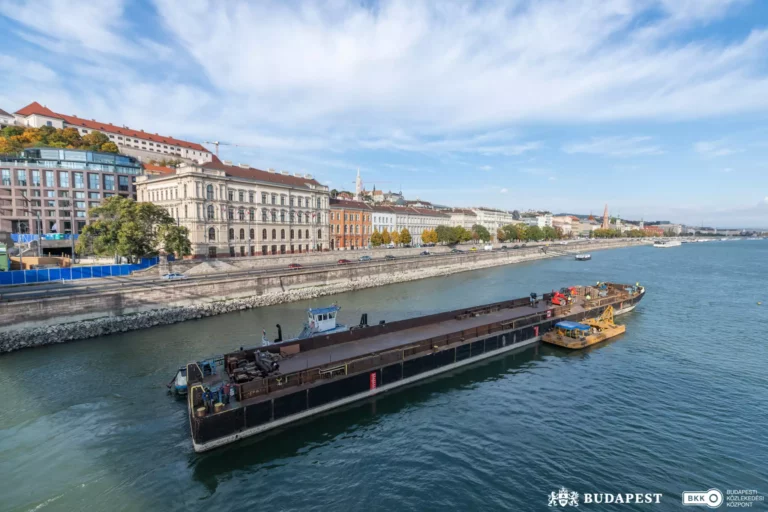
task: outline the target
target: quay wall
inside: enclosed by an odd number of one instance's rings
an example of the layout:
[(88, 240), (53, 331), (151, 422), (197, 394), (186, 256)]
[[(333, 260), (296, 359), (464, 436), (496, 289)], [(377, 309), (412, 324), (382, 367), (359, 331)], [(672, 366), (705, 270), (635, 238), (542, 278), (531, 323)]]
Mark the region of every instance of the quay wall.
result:
[[(409, 260), (381, 261), (328, 269), (293, 271), (280, 274), (228, 277), (224, 275), (214, 279), (182, 281), (158, 287), (145, 285), (121, 290), (5, 303), (0, 311), (0, 353), (31, 347), (80, 339), (168, 324), (241, 310), (318, 297), (354, 290), (551, 257), (563, 256), (562, 250), (542, 252), (537, 248), (512, 251), (468, 253), (444, 258), (427, 257)], [(590, 251), (646, 244), (642, 241), (607, 241), (590, 245)]]

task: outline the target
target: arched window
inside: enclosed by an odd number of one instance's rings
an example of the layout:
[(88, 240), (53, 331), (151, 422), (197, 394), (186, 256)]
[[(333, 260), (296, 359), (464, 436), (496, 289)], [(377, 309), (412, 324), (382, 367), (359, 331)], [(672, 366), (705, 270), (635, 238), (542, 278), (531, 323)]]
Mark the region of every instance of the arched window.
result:
[(255, 230), (252, 228), (251, 227), (249, 234), (249, 239), (252, 240), (255, 238)]
[(320, 239), (322, 238), (322, 233), (320, 229), (318, 229), (317, 234), (317, 238)]
[(215, 230), (212, 226), (208, 231), (208, 235), (209, 241), (215, 241)]
[(207, 208), (207, 218), (212, 220), (213, 218), (214, 220), (214, 206), (212, 205), (208, 205)]
[(262, 212), (262, 220), (263, 222), (267, 222), (268, 220), (268, 214), (266, 210), (267, 209), (263, 209)]
[(268, 230), (264, 229), (262, 231), (262, 239), (265, 240), (267, 239), (267, 231)]
[(294, 230), (292, 228), (290, 231), (290, 239), (293, 240), (295, 236)]
[(242, 208), (240, 208), (238, 212), (238, 215), (240, 221), (245, 220), (245, 210)]
[(276, 231), (277, 230), (273, 229), (271, 235), (272, 233), (272, 238), (273, 240), (276, 239)]
[(308, 228), (305, 233), (305, 238), (308, 239), (310, 238), (309, 232)]
[(285, 238), (285, 229), (281, 229), (281, 240), (284, 240)]
[(285, 211), (281, 211), (280, 214), (280, 219), (281, 223), (284, 223), (286, 218)]
[(245, 231), (242, 227), (239, 232), (239, 238), (240, 240), (244, 240), (245, 238)]
[(214, 189), (213, 185), (209, 184), (206, 188), (206, 197), (209, 201), (214, 199)]
[(302, 237), (302, 232), (299, 228), (298, 233), (298, 238), (301, 239)]
[(233, 240), (234, 238), (234, 230), (235, 229), (231, 228), (229, 230), (229, 240)]

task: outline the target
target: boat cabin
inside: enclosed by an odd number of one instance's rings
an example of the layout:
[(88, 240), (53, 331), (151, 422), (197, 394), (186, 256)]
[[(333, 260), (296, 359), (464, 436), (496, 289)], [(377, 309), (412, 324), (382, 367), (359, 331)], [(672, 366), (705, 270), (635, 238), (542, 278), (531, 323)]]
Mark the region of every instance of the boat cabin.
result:
[(571, 321), (562, 321), (555, 324), (556, 334), (572, 338), (578, 339), (589, 335), (592, 330), (591, 326)]
[(336, 319), (338, 311), (342, 308), (336, 305), (331, 305), (333, 306), (322, 308), (312, 308), (308, 309), (308, 313), (307, 324), (310, 328), (311, 332), (318, 333), (329, 331), (337, 328), (337, 321)]

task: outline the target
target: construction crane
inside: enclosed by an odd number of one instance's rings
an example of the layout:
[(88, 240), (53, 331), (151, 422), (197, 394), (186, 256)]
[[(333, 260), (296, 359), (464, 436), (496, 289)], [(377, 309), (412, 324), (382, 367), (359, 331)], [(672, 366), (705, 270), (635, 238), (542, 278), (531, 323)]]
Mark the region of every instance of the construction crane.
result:
[(204, 144), (210, 144), (215, 146), (215, 153), (218, 158), (219, 154), (219, 147), (220, 145), (227, 146), (240, 147), (238, 146), (240, 145), (223, 142), (217, 141), (205, 141)]

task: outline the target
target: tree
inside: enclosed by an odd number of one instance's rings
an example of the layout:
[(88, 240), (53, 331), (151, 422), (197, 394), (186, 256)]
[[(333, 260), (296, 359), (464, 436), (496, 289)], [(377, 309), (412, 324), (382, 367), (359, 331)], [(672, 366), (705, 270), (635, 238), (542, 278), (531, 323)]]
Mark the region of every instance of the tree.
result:
[(23, 149), (23, 145), (15, 141), (10, 138), (0, 138), (0, 154), (4, 154), (17, 153)]
[(526, 229), (526, 240), (533, 241), (539, 241), (543, 239), (544, 235), (543, 231), (539, 226), (536, 225), (532, 226), (528, 226)]
[(465, 242), (469, 241), (472, 237), (472, 232), (466, 229), (462, 226), (457, 226), (453, 228), (453, 237), (457, 241), (453, 243), (460, 242)]
[(334, 189), (331, 190), (330, 193), (331, 198), (336, 198), (338, 194), (338, 190), (334, 188)]
[(550, 226), (546, 226), (541, 229), (543, 238), (546, 240), (553, 240), (557, 238), (557, 234), (554, 228)]
[(371, 236), (370, 240), (372, 245), (376, 247), (381, 246), (382, 244), (383, 238), (381, 233), (376, 229), (375, 229)]
[[(85, 227), (78, 241), (77, 249), (81, 254), (92, 250), (96, 255), (122, 256), (133, 262), (144, 256), (156, 255), (159, 247), (166, 247), (174, 252), (179, 251), (180, 255), (188, 254), (190, 249), (186, 228), (171, 229), (175, 222), (165, 209), (152, 203), (141, 203), (119, 196), (115, 196), (105, 200), (101, 206), (89, 210), (89, 217), (94, 221)], [(185, 237), (187, 242), (182, 241)]]
[[(491, 236), (488, 230), (483, 226), (478, 224), (472, 225), (472, 231), (473, 235), (472, 238), (477, 241), (479, 239), (483, 241), (483, 242), (487, 242), (491, 240)], [(477, 237), (474, 236), (476, 233)]]
[(110, 141), (108, 137), (101, 132), (97, 131), (91, 131), (82, 137), (82, 142), (89, 150), (94, 151), (100, 151), (102, 145)]
[(7, 126), (0, 131), (0, 135), (4, 138), (10, 139), (11, 137), (20, 135), (24, 133), (24, 128), (17, 126)]
[(174, 253), (178, 258), (191, 254), (191, 243), (189, 239), (189, 233), (188, 228), (174, 224), (163, 224), (158, 229), (158, 236), (162, 242), (164, 250), (168, 253)]
[(119, 152), (117, 145), (113, 142), (109, 141), (101, 145), (100, 151), (104, 152), (117, 153)]
[(387, 245), (394, 241), (393, 240), (388, 231), (386, 227), (383, 229), (382, 236), (382, 243)]
[(435, 230), (425, 229), (421, 235), (421, 239), (423, 243), (438, 243), (438, 236)]
[(410, 244), (412, 240), (411, 234), (410, 233), (407, 228), (403, 228), (400, 233), (400, 243), (405, 244)]
[(440, 225), (435, 228), (435, 232), (437, 237), (437, 242), (442, 243), (456, 243), (456, 240), (453, 240), (454, 230), (450, 227), (444, 225)]
[(396, 245), (398, 245), (401, 241), (400, 237), (400, 233), (396, 231), (393, 231), (391, 234), (391, 243), (393, 243)]
[(507, 240), (507, 236), (505, 231), (501, 228), (499, 228), (498, 227), (496, 236), (498, 241), (500, 242), (504, 242)]

